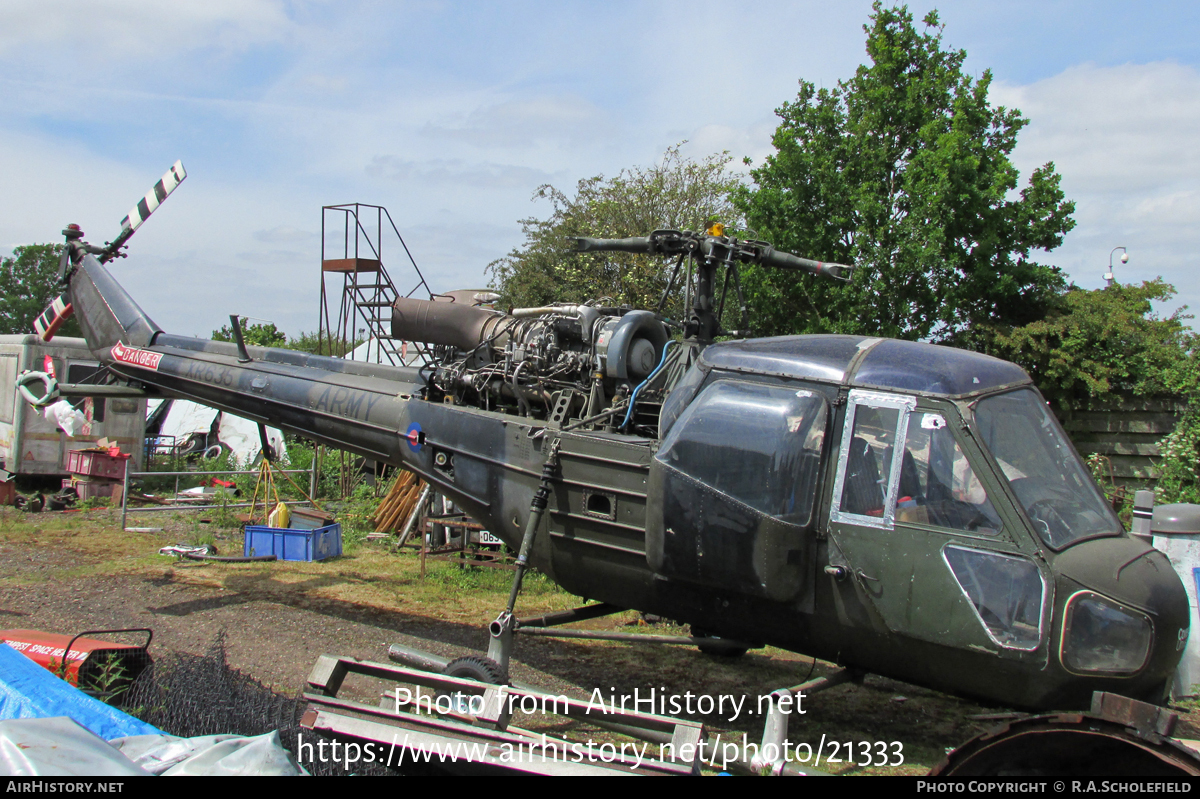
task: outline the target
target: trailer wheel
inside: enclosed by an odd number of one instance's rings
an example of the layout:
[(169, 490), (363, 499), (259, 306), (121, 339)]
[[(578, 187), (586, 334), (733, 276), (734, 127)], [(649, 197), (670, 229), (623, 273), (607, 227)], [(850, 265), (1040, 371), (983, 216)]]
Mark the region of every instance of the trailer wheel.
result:
[(461, 678), (494, 685), (500, 685), (506, 682), (504, 673), (500, 666), (492, 659), (480, 656), (465, 656), (450, 662), (442, 672), (447, 676)]
[[(496, 662), (486, 657), (478, 656), (465, 656), (452, 661), (442, 670), (445, 676), (469, 680), (492, 685), (500, 685), (506, 682), (503, 671)], [(452, 709), (451, 714), (472, 716), (481, 713), (480, 695), (462, 691), (452, 691), (445, 693), (439, 692), (440, 696), (449, 698)]]

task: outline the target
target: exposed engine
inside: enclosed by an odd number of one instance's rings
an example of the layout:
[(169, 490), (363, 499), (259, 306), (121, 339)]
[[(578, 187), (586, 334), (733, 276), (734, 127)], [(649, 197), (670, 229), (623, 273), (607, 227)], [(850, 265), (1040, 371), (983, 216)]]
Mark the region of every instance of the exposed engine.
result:
[[(695, 283), (687, 288), (692, 301), (680, 346), (672, 348), (667, 324), (654, 312), (593, 304), (565, 304), (515, 309), (507, 314), (469, 304), (461, 291), (444, 297), (448, 302), (401, 298), (393, 306), (392, 338), (433, 344), (431, 392), (444, 401), (515, 413), (544, 420), (553, 425), (602, 427), (656, 437), (660, 404), (702, 348), (721, 335), (747, 335), (748, 320), (737, 267), (741, 262), (806, 272), (841, 281), (848, 280), (852, 267), (815, 261), (777, 250), (769, 243), (724, 236), (724, 226), (716, 223), (705, 233), (658, 230), (645, 237), (618, 239), (577, 238), (575, 252), (618, 252), (677, 258), (664, 297), (672, 290), (685, 258), (696, 267)], [(742, 316), (742, 331), (721, 330), (721, 318), (731, 277)], [(716, 277), (718, 268), (727, 269), (725, 287), (717, 300)]]
[[(561, 304), (532, 308), (518, 308), (507, 314), (447, 297), (450, 301), (428, 301), (401, 297), (393, 307), (392, 338), (433, 344), (429, 353), (432, 359), (431, 399), (520, 414), (561, 425), (588, 420), (610, 428), (656, 426), (664, 379), (648, 380), (666, 376), (669, 334), (667, 326), (654, 312), (589, 304)], [(626, 412), (636, 390), (638, 402), (635, 415)]]

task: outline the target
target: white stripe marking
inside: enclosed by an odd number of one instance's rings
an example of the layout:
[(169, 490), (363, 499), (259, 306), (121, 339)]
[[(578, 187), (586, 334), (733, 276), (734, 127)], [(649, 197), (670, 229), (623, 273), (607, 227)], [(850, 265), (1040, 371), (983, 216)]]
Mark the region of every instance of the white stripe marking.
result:
[[(122, 228), (130, 228), (135, 231), (161, 204), (153, 187), (144, 197), (147, 209), (147, 213), (144, 218), (141, 214), (137, 204), (121, 222)], [(177, 160), (173, 166), (166, 172), (160, 180), (163, 186), (166, 196), (170, 195), (186, 177), (186, 172), (182, 164), (181, 160)]]

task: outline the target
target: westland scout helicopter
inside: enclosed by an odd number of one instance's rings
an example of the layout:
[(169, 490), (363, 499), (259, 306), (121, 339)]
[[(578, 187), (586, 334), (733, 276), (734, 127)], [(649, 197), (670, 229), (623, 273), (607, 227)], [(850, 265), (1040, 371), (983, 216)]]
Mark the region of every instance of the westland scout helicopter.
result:
[[(150, 394), (191, 399), (416, 472), (521, 554), (519, 564), (535, 567), (572, 593), (605, 603), (589, 615), (631, 608), (687, 623), (715, 637), (775, 646), (933, 688), (1030, 708), (1083, 708), (1097, 690), (1160, 703), (1188, 636), (1189, 616), (1185, 591), (1164, 555), (1126, 533), (1026, 373), (1013, 364), (980, 354), (915, 342), (841, 334), (721, 341), (718, 272), (737, 279), (737, 265), (751, 262), (845, 281), (852, 268), (809, 260), (725, 235), (719, 225), (702, 234), (660, 229), (643, 238), (577, 240), (577, 250), (640, 253), (676, 258), (673, 284), (685, 259), (696, 268), (690, 311), (679, 338), (656, 312), (591, 304), (561, 304), (501, 312), (457, 302), (400, 298), (393, 307), (392, 336), (429, 345), (425, 366), (397, 367), (172, 335), (150, 320), (102, 264), (118, 256), (129, 236), (184, 175), (179, 163), (125, 221), (121, 237), (102, 248), (84, 243), (79, 229), (68, 228), (58, 315), (69, 304), (111, 383)], [(512, 614), (521, 571), (506, 609), (492, 625), (491, 674), (504, 676), (516, 622)], [(44, 403), (59, 391), (51, 380), (29, 375), (25, 395)], [(27, 389), (40, 378), (47, 388), (39, 398)]]

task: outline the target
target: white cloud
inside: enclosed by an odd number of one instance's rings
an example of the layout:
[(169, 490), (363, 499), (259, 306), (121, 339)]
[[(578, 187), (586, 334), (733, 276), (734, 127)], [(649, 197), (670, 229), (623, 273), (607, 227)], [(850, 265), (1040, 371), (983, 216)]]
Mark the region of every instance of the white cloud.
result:
[(497, 188), (504, 189), (519, 188), (527, 191), (550, 180), (552, 176), (541, 170), (518, 165), (492, 163), (488, 162), (471, 164), (455, 159), (434, 159), (422, 162), (411, 161), (388, 155), (380, 155), (373, 158), (366, 169), (368, 175), (401, 182), (446, 183), (484, 188)]
[(1065, 268), (1073, 280), (1088, 288), (1100, 286), (1113, 246), (1127, 246), (1131, 261), (1114, 269), (1118, 281), (1135, 282), (1161, 276), (1179, 288), (1179, 301), (1200, 305), (1200, 286), (1196, 268), (1200, 249), (1200, 148), (1196, 147), (1196, 132), (1200, 127), (1200, 73), (1193, 67), (1167, 62), (1110, 66), (1081, 65), (1027, 86), (996, 84), (991, 95), (994, 102), (1018, 108), (1032, 122), (1022, 133), (1013, 158), (1025, 175), (1045, 162), (1054, 161), (1067, 197), (1076, 202), (1076, 228), (1047, 260)]
[(705, 125), (694, 131), (681, 151), (685, 156), (693, 158), (702, 158), (710, 154), (727, 151), (734, 157), (733, 169), (742, 170), (742, 157), (750, 157), (753, 165), (761, 165), (766, 156), (776, 152), (770, 141), (778, 125), (778, 119), (764, 119), (743, 127), (738, 127), (722, 124), (711, 124)]
[(1020, 109), (1033, 122), (1021, 135), (1021, 150), (1025, 155), (1052, 161), (1083, 191), (1121, 194), (1174, 184), (1200, 173), (1200, 150), (1194, 146), (1195, 131), (1200, 127), (1200, 76), (1194, 68), (1166, 62), (1115, 67), (1079, 66), (1029, 86), (1015, 87), (996, 86), (994, 97)]
[(1194, 225), (1200, 217), (1200, 193), (1194, 190), (1186, 190), (1163, 195), (1144, 197), (1135, 205), (1131, 212), (1133, 218), (1143, 223), (1174, 226)]
[(292, 27), (283, 3), (278, 0), (211, 0), (177, 3), (152, 0), (92, 0), (82, 3), (65, 0), (41, 0), (35, 3), (6, 3), (0, 6), (0, 54), (7, 56), (17, 52), (32, 52), (52, 46), (61, 46), (95, 56), (141, 63), (178, 53), (210, 48), (227, 51), (242, 50), (253, 45), (285, 38)]
[(421, 130), (425, 136), (441, 141), (448, 139), (462, 141), (485, 148), (508, 147), (526, 148), (550, 140), (563, 144), (578, 144), (584, 141), (605, 138), (613, 133), (613, 123), (607, 114), (595, 105), (577, 96), (534, 96), (509, 100), (501, 103), (476, 107), (468, 113), (430, 122)]
[[(320, 256), (318, 214), (322, 204), (357, 200), (387, 206), (435, 291), (486, 284), (483, 266), (520, 243), (520, 218), (548, 213), (548, 205), (529, 202), (535, 186), (547, 182), (569, 191), (580, 178), (656, 161), (667, 147), (686, 139), (685, 155), (698, 158), (723, 150), (762, 162), (777, 122), (770, 110), (795, 96), (798, 76), (828, 87), (863, 60), (861, 25), (869, 13), (869, 2), (752, 4), (735, 12), (715, 2), (618, 5), (602, 12), (571, 4), (510, 6), (429, 4), (425, 7), (235, 0), (185, 4), (105, 0), (87, 4), (54, 1), (0, 4), (0, 175), (6, 201), (0, 214), (0, 246), (57, 240), (63, 223), (78, 221), (96, 242), (112, 238), (121, 217), (175, 158), (183, 158), (190, 179), (134, 238), (130, 257), (113, 270), (149, 314), (173, 332), (206, 334), (234, 311), (272, 319), (290, 333), (315, 328)], [(1200, 156), (1190, 139), (1200, 120), (1200, 79), (1191, 67), (1159, 63), (1106, 68), (1082, 65), (1028, 86), (995, 85), (993, 99), (1019, 108), (1033, 120), (1014, 156), (1025, 173), (1054, 159), (1080, 224), (1048, 261), (1065, 266), (1081, 285), (1099, 285), (1112, 246), (1128, 245), (1132, 261), (1117, 271), (1122, 280), (1163, 275), (1191, 294), (1200, 294), (1189, 266), (1200, 242)], [(406, 291), (412, 281), (387, 244), (389, 270)]]
[(253, 238), (257, 241), (274, 244), (285, 243), (301, 243), (317, 238), (319, 234), (315, 232), (298, 229), (291, 226), (281, 225), (270, 229), (254, 231)]
[(141, 177), (127, 165), (99, 156), (82, 146), (0, 129), (0, 173), (3, 177), (4, 212), (0, 217), (0, 247), (61, 240), (60, 230), (68, 223), (78, 223), (93, 241), (111, 238), (119, 232), (121, 219), (158, 177), (149, 175)]

